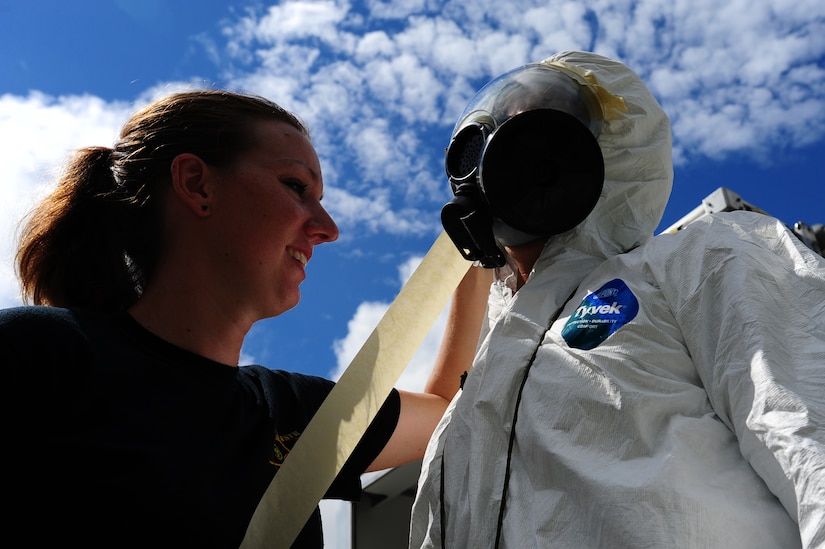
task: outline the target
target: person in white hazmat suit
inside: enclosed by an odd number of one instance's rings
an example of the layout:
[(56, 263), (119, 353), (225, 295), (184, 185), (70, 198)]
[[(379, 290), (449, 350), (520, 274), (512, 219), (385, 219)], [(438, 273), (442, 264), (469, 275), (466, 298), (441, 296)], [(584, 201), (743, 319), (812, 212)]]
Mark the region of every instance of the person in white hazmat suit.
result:
[[(455, 199), (441, 210), (444, 227), (464, 256), (487, 268), (471, 270), (496, 276), (475, 297), (488, 300), (473, 365), (432, 438), (425, 456), (411, 518), (410, 548), (812, 548), (825, 546), (825, 262), (776, 219), (757, 213), (740, 211), (704, 216), (676, 234), (654, 236), (672, 187), (671, 132), (668, 117), (638, 76), (622, 63), (586, 52), (565, 52), (506, 73), (481, 89), (460, 117), (447, 150), (446, 166)], [(453, 301), (472, 302), (462, 282)]]

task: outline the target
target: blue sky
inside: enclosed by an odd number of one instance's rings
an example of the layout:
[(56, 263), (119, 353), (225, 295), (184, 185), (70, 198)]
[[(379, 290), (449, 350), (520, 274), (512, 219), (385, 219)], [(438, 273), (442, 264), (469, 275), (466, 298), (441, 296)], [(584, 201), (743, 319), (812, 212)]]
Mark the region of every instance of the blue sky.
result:
[[(15, 222), (50, 186), (54, 172), (71, 149), (89, 145), (110, 145), (130, 113), (153, 98), (181, 89), (215, 87), (262, 94), (299, 114), (309, 125), (325, 171), (326, 205), (342, 230), (339, 242), (319, 247), (308, 266), (301, 305), (281, 317), (256, 324), (243, 351), (246, 358), (264, 365), (334, 377), (345, 368), (440, 230), (439, 211), (450, 196), (443, 168), (443, 152), (462, 107), (482, 84), (508, 69), (569, 49), (586, 49), (625, 61), (646, 81), (672, 119), (676, 184), (661, 227), (675, 223), (720, 185), (729, 187), (746, 200), (788, 223), (825, 223), (823, 161), (825, 157), (825, 4), (819, 0), (729, 0), (648, 0), (636, 1), (490, 0), (434, 2), (428, 0), (255, 2), (247, 0), (169, 0), (65, 1), (0, 2), (0, 307), (20, 303), (12, 266)], [(399, 383), (406, 388), (420, 388), (439, 341), (440, 320)]]

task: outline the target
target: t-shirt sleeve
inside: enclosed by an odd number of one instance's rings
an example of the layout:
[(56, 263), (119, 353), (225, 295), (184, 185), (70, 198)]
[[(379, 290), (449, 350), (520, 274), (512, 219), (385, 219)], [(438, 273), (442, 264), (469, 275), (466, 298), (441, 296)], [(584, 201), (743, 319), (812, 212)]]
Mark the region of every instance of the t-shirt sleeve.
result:
[(400, 414), (400, 397), (397, 390), (393, 389), (349, 458), (327, 491), (324, 499), (342, 499), (356, 502), (360, 498), (362, 486), (360, 477), (380, 453), (389, 440), (397, 424)]
[[(0, 351), (3, 355), (4, 381), (0, 396), (4, 404), (3, 419), (0, 423), (6, 447), (6, 470), (12, 472), (19, 481), (10, 484), (3, 497), (14, 504), (14, 521), (26, 519), (42, 505), (42, 488), (49, 477), (43, 472), (54, 470), (55, 452), (65, 452), (66, 448), (54, 446), (53, 441), (60, 431), (71, 424), (69, 403), (76, 397), (85, 380), (89, 353), (88, 346), (67, 310), (50, 307), (11, 307), (0, 312)], [(61, 465), (66, 466), (66, 460), (61, 458)]]
[[(3, 354), (4, 372), (4, 402), (17, 402), (16, 413), (23, 413), (31, 425), (38, 425), (38, 421), (47, 421), (60, 413), (64, 405), (59, 399), (71, 394), (77, 386), (82, 384), (90, 354), (89, 345), (68, 310), (42, 306), (8, 308), (0, 312), (0, 350)], [(34, 392), (36, 387), (37, 398), (20, 399), (21, 392)], [(14, 423), (20, 425), (19, 419), (15, 418)]]

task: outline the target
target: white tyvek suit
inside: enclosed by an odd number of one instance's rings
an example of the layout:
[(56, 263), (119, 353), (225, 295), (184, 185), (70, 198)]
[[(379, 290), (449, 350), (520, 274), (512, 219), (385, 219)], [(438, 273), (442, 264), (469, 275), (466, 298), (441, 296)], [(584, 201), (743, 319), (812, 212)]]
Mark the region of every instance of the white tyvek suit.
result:
[[(623, 65), (591, 54), (568, 52), (552, 58), (592, 71), (601, 85), (627, 102), (626, 117), (606, 124), (599, 138), (606, 166), (605, 186), (595, 210), (575, 230), (550, 238), (527, 283), (514, 295), (508, 286), (506, 265), (491, 289), (487, 319), (473, 368), (432, 438), (425, 457), (411, 521), (410, 547), (486, 548), (496, 546), (503, 489), (509, 472), (499, 539), (501, 548), (778, 548), (825, 547), (825, 261), (811, 252), (776, 219), (745, 211), (703, 217), (675, 235), (652, 237), (668, 199), (672, 179), (670, 127), (667, 117), (636, 75)], [(508, 452), (515, 408), (520, 397), (512, 450)]]

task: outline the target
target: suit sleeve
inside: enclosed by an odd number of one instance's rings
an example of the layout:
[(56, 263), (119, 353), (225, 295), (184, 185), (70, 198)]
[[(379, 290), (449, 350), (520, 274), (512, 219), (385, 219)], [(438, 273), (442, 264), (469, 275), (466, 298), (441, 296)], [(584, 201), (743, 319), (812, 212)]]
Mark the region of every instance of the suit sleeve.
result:
[(825, 412), (825, 260), (805, 247), (779, 220), (746, 211), (715, 215), (686, 229), (667, 259), (663, 280), (689, 350), (717, 415), (737, 437), (742, 455), (798, 523), (804, 547), (813, 548), (825, 545)]

